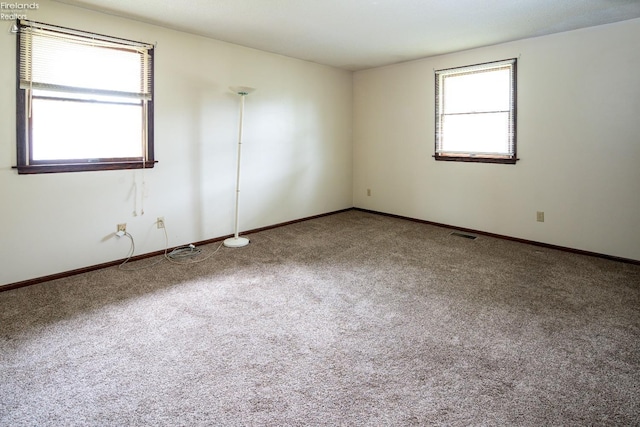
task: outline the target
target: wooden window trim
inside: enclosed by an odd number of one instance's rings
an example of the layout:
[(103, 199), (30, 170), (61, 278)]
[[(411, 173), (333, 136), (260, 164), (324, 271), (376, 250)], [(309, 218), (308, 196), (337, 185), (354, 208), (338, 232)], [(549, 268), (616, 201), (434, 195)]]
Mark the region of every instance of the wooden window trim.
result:
[[(26, 91), (20, 88), (20, 48), (20, 35), (18, 34), (16, 44), (16, 123), (17, 165), (12, 168), (17, 170), (18, 174), (33, 174), (115, 170), (138, 169), (151, 169), (159, 161), (155, 160), (154, 135), (154, 103), (155, 71), (154, 48), (149, 49), (148, 53), (151, 59), (150, 86), (151, 99), (147, 101), (146, 136), (147, 134), (145, 160), (125, 158), (109, 159), (83, 159), (66, 161), (62, 160), (30, 162), (28, 153), (31, 143), (29, 129), (31, 125), (26, 116)], [(96, 34), (96, 36), (129, 42), (129, 40)], [(67, 30), (73, 32), (79, 32), (70, 28), (58, 27), (62, 30)], [(23, 25), (18, 19), (17, 24), (19, 28)], [(94, 34), (86, 31), (79, 31), (85, 34)], [(88, 139), (92, 135), (87, 135)]]

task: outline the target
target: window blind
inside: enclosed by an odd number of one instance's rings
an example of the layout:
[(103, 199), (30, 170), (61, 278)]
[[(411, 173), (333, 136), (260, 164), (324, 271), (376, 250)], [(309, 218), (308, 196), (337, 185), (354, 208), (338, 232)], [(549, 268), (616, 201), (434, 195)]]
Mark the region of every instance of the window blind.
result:
[(43, 90), (49, 92), (61, 92), (123, 99), (152, 100), (152, 45), (73, 30), (31, 21), (22, 20), (19, 24), (19, 33), (21, 48), (19, 62), (20, 89)]

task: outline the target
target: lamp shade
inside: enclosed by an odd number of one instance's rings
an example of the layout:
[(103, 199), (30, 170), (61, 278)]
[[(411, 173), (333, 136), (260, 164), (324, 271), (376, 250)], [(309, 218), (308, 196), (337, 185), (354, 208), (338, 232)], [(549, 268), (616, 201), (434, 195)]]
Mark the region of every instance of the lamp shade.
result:
[(247, 95), (251, 93), (256, 90), (255, 88), (244, 86), (232, 86), (228, 88), (235, 93), (242, 96)]

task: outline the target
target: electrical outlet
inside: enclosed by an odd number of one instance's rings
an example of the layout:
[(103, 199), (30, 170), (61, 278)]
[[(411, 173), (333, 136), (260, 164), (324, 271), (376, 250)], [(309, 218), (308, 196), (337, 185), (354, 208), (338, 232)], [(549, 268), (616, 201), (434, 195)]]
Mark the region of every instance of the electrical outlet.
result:
[(540, 211), (537, 211), (536, 216), (537, 222), (544, 222), (544, 212)]
[(117, 224), (117, 232), (123, 231), (121, 232), (126, 232), (126, 223), (120, 223), (122, 224)]
[(367, 196), (371, 196), (371, 189), (367, 189)]
[(164, 217), (158, 217), (157, 220), (157, 228), (160, 229), (165, 228)]

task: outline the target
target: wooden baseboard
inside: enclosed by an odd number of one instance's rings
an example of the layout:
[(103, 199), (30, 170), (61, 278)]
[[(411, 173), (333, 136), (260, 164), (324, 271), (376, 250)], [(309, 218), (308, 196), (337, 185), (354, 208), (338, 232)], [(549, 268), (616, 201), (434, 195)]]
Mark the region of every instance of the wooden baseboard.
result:
[[(0, 292), (19, 288), (68, 277), (118, 265), (125, 261), (125, 258), (108, 262), (54, 274), (35, 278), (0, 286)], [(242, 234), (249, 234), (276, 228), (321, 217), (327, 216), (352, 210), (354, 208), (348, 208), (340, 210), (325, 213), (267, 226), (245, 231)], [(164, 254), (166, 250), (162, 250), (156, 251), (131, 257), (128, 262), (136, 261)], [(232, 234), (192, 243), (197, 246), (218, 242), (234, 235)], [(176, 248), (168, 248), (168, 252)]]
[(526, 244), (569, 252), (577, 254), (601, 258), (636, 265), (640, 265), (640, 260), (614, 256), (595, 252), (588, 251), (567, 247), (535, 241), (514, 237), (487, 232), (440, 223), (393, 214), (354, 207), (354, 210), (391, 217), (426, 224), (432, 225), (465, 232), (513, 241)]

